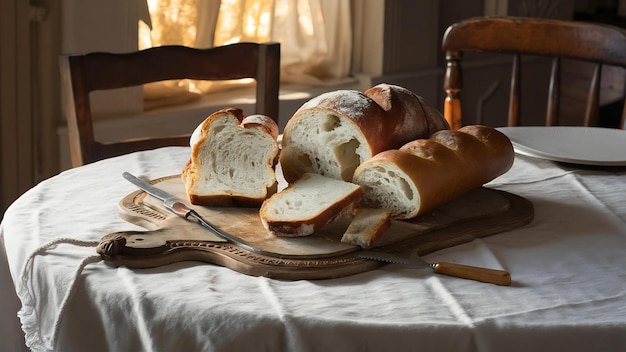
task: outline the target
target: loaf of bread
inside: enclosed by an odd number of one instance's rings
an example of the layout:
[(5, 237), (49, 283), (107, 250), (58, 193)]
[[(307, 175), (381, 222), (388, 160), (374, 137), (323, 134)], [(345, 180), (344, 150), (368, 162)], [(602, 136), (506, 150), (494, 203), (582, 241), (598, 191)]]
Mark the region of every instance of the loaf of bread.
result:
[(363, 204), (366, 206), (389, 209), (394, 219), (408, 219), (460, 197), (471, 190), (478, 188), (509, 170), (514, 160), (513, 146), (507, 137), (496, 129), (475, 125), (464, 127), (456, 131), (446, 130), (435, 133), (430, 138), (412, 141), (397, 149), (381, 152), (363, 163), (355, 170), (353, 182), (360, 185), (364, 191)]
[(270, 197), (262, 204), (259, 213), (262, 222), (268, 232), (277, 236), (292, 237), (308, 236), (334, 220), (343, 215), (350, 215), (362, 197), (362, 191), (358, 185), (316, 174), (306, 173), (294, 183), (289, 184), (286, 188)]
[(348, 227), (341, 238), (341, 242), (358, 245), (362, 248), (369, 248), (375, 240), (379, 238), (391, 225), (391, 214), (389, 210), (380, 208), (366, 208), (360, 207), (355, 210), (354, 216)]
[(286, 125), (283, 135), (280, 161), (286, 181), (291, 183), (307, 172), (316, 173), (342, 180), (350, 181), (357, 166), (381, 151), (397, 148), (410, 141), (421, 138), (427, 138), (436, 131), (448, 128), (448, 124), (438, 111), (427, 104), (421, 98), (404, 88), (394, 85), (380, 84), (362, 93), (354, 90), (341, 90), (329, 92), (312, 99), (300, 107)]
[(244, 118), (242, 110), (237, 108), (226, 108), (210, 115), (196, 128), (190, 139), (191, 151), (191, 158), (182, 171), (181, 177), (190, 202), (197, 205), (218, 206), (241, 206), (258, 207), (269, 196), (277, 191), (277, 182), (274, 170), (279, 149), (277, 141), (278, 127), (271, 118), (261, 115), (252, 115)]

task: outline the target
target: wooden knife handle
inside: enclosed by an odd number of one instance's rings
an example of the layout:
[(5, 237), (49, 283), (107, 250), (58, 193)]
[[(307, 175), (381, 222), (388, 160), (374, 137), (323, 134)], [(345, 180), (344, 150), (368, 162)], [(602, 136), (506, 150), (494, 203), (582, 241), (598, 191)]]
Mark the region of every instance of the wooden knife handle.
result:
[(484, 268), (453, 263), (445, 262), (438, 262), (433, 265), (433, 268), (436, 273), (455, 277), (473, 280), (500, 285), (507, 286), (511, 284), (511, 276), (507, 271)]

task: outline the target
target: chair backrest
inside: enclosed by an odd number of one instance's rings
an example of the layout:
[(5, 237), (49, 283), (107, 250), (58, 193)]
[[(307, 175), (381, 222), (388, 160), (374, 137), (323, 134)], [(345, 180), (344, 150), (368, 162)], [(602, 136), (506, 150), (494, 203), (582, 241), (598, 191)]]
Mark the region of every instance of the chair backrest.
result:
[[(462, 83), (461, 62), (463, 52), (480, 52), (509, 53), (514, 55), (509, 105), (508, 126), (520, 125), (521, 55), (531, 55), (553, 57), (548, 96), (546, 119), (546, 126), (558, 125), (560, 84), (561, 59), (573, 59), (595, 63), (588, 94), (584, 120), (584, 126), (596, 126), (598, 119), (601, 71), (603, 64), (626, 68), (626, 30), (612, 26), (580, 22), (533, 18), (495, 17), (481, 17), (465, 20), (454, 24), (447, 29), (443, 37), (442, 47), (446, 56), (446, 68), (444, 80), (444, 88), (446, 95), (444, 106), (444, 115), (453, 129), (461, 127), (461, 103), (459, 97)], [(626, 128), (625, 123), (626, 108), (621, 115), (621, 128)]]
[(106, 143), (101, 143), (95, 140), (90, 103), (90, 91), (105, 90), (137, 86), (148, 83), (175, 79), (222, 80), (252, 78), (256, 79), (256, 113), (266, 115), (276, 120), (278, 119), (280, 67), (280, 43), (237, 43), (235, 44), (206, 49), (198, 49), (181, 46), (169, 46), (155, 47), (140, 51), (120, 54), (106, 53), (90, 53), (83, 55), (65, 55), (60, 57), (61, 83), (70, 147), (72, 166), (75, 167), (110, 157), (137, 151), (166, 146), (189, 146), (189, 135), (158, 138), (146, 138)]

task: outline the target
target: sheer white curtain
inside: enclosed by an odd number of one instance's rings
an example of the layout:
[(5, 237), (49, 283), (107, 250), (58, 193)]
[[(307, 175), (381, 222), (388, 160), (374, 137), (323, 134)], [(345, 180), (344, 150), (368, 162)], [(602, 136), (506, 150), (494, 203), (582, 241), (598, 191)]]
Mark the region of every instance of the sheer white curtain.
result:
[[(239, 42), (265, 42), (272, 41), (281, 43), (281, 82), (319, 85), (344, 79), (349, 75), (352, 48), (350, 0), (147, 0), (146, 5), (150, 16), (140, 26), (139, 37), (140, 48), (172, 44), (178, 44), (201, 48), (205, 48)], [(185, 101), (205, 92), (215, 89), (215, 83), (182, 81), (169, 83), (165, 90), (162, 85), (145, 87), (146, 100), (161, 101), (174, 100)], [(224, 85), (219, 85), (219, 89), (224, 89)]]
[(222, 0), (216, 25), (214, 40), (215, 46), (242, 41), (273, 41), (281, 43), (281, 54), (282, 77), (284, 82), (317, 83), (344, 78), (348, 75), (350, 67), (351, 39), (350, 8), (349, 0)]

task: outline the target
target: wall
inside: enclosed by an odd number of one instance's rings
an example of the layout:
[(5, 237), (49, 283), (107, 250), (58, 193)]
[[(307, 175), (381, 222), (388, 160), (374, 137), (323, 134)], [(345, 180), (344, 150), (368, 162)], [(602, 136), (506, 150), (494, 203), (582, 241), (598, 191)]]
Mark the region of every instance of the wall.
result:
[(57, 124), (59, 100), (55, 93), (58, 89), (58, 75), (55, 62), (58, 51), (58, 31), (55, 26), (58, 22), (57, 4), (53, 1), (38, 1), (38, 6), (31, 5), (25, 0), (2, 0), (0, 4), (0, 89), (0, 134), (1, 138), (0, 189), (0, 208), (2, 212), (15, 199), (34, 184), (58, 172), (58, 154), (49, 152), (56, 150), (57, 139), (54, 131)]
[[(0, 180), (2, 185), (0, 189), (0, 206), (4, 213), (4, 208), (32, 183), (33, 166), (30, 160), (32, 153), (30, 143), (24, 148), (18, 148), (19, 140), (23, 138), (32, 139), (33, 120), (31, 115), (30, 52), (30, 44), (29, 6), (18, 0), (0, 1), (0, 78), (0, 136), (2, 143), (2, 148), (0, 156), (1, 166)], [(21, 179), (20, 174), (28, 175), (28, 179)]]
[[(61, 54), (81, 54), (98, 51), (121, 53), (135, 51), (138, 47), (138, 22), (147, 9), (143, 9), (141, 1), (115, 0), (62, 0), (61, 43), (60, 50)], [(128, 114), (137, 114), (143, 112), (143, 93), (140, 87), (93, 92), (91, 97), (92, 107), (92, 112), (97, 116)]]

